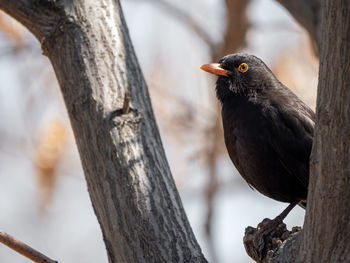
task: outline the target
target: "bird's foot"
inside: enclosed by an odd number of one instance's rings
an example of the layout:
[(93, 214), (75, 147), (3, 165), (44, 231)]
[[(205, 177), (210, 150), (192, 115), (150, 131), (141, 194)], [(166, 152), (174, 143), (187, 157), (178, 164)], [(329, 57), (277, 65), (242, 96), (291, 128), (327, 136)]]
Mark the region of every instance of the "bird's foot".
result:
[(257, 229), (259, 232), (260, 233), (268, 234), (273, 232), (277, 230), (277, 228), (281, 228), (286, 229), (286, 225), (283, 222), (283, 218), (282, 220), (279, 216), (272, 220), (267, 218), (266, 218), (261, 222), (257, 225)]
[(265, 218), (262, 222), (258, 224), (257, 229), (262, 233), (268, 234), (273, 231), (282, 224), (284, 225), (283, 227), (285, 228), (285, 225), (283, 222), (284, 219), (289, 213), (297, 204), (297, 202), (295, 202), (288, 205), (288, 207), (284, 210), (283, 210), (281, 214), (276, 217), (273, 220)]

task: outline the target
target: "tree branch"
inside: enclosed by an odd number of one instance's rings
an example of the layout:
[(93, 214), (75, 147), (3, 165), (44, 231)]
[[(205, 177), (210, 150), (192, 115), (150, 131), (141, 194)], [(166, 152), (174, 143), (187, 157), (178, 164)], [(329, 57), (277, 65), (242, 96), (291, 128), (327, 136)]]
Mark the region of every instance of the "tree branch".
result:
[[(265, 219), (255, 228), (248, 226), (245, 231), (245, 235), (243, 241), (247, 254), (258, 263), (263, 263), (270, 262), (268, 263), (283, 262), (295, 262), (291, 259), (296, 257), (295, 253), (297, 245), (295, 241), (297, 236), (299, 236), (301, 229), (300, 227), (293, 227), (291, 231), (288, 231), (284, 222), (273, 228), (263, 228), (272, 221), (269, 219)], [(283, 258), (288, 258), (289, 261), (282, 261), (281, 256), (285, 257)]]
[(57, 23), (59, 15), (58, 13), (52, 10), (54, 0), (0, 0), (0, 9), (7, 13), (13, 17), (28, 28), (40, 41), (43, 36), (49, 35), (54, 28), (54, 24)]
[(205, 28), (195, 21), (191, 15), (187, 13), (183, 10), (172, 3), (172, 2), (164, 0), (132, 0), (135, 1), (147, 1), (151, 3), (154, 3), (157, 7), (161, 8), (174, 18), (175, 18), (177, 22), (184, 23), (184, 25), (192, 30), (201, 40), (207, 44), (211, 52), (212, 53), (216, 51), (218, 43), (214, 39), (214, 38), (210, 36)]
[(280, 4), (286, 8), (294, 18), (297, 21), (305, 28), (311, 37), (317, 44), (319, 51), (320, 43), (320, 31), (319, 24), (320, 26), (319, 20), (320, 0), (292, 0), (294, 1), (286, 0), (277, 0)]
[(53, 260), (36, 250), (22, 242), (16, 239), (10, 235), (2, 231), (0, 231), (0, 242), (7, 246), (16, 251), (22, 255), (30, 259), (35, 262), (42, 263), (58, 263), (58, 261)]
[[(79, 151), (93, 207), (101, 227), (110, 262), (206, 262), (189, 224), (167, 162), (155, 120), (147, 88), (132, 45), (119, 1), (115, 0), (93, 1), (64, 1), (44, 0), (30, 1), (26, 8), (38, 9), (32, 22), (28, 20), (28, 12), (20, 12), (21, 7), (8, 1), (0, 0), (0, 6), (32, 29), (41, 42), (44, 52), (49, 58), (54, 68), (67, 108)], [(123, 114), (124, 95), (126, 91), (130, 91), (130, 100), (127, 104), (129, 109)], [(53, 15), (48, 19), (48, 13)]]

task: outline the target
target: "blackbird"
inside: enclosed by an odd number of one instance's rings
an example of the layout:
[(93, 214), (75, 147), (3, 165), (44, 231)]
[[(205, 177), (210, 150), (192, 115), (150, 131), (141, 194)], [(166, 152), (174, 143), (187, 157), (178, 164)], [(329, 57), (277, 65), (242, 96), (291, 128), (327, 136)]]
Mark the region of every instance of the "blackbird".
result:
[(222, 105), (222, 117), (225, 142), (230, 158), (241, 175), (249, 185), (270, 198), (291, 204), (274, 220), (281, 221), (294, 206), (298, 204), (305, 208), (308, 190), (309, 174), (309, 160), (312, 146), (315, 117), (315, 113), (289, 89), (280, 82), (262, 60), (252, 55), (239, 53), (225, 56), (217, 63), (203, 65), (200, 69), (219, 76), (216, 85), (216, 94)]

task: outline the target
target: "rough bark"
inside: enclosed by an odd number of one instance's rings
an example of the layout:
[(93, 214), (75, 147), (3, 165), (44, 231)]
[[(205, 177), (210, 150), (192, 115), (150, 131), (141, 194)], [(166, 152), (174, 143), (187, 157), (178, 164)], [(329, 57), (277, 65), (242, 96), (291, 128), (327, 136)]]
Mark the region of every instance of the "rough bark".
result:
[[(115, 0), (84, 1), (52, 0), (0, 0), (0, 8), (25, 25), (40, 41), (43, 51), (51, 61), (61, 88), (77, 143), (92, 203), (102, 230), (110, 262), (206, 262), (194, 236), (185, 214), (166, 159), (153, 113), (146, 85), (137, 61), (129, 36), (119, 1)], [(131, 101), (128, 114), (122, 110), (126, 91), (130, 92)]]
[(350, 0), (342, 0), (336, 1), (328, 0), (322, 2), (322, 34), (318, 92), (317, 97), (317, 120), (314, 138), (314, 142), (311, 159), (311, 172), (307, 211), (302, 236), (299, 262), (350, 262), (350, 215), (349, 211), (350, 203), (350, 142), (349, 138), (350, 132), (350, 124), (349, 120), (350, 110)]
[(244, 244), (247, 254), (258, 263), (262, 263), (273, 262), (274, 258), (279, 256), (279, 253), (273, 252), (279, 248), (283, 248), (290, 245), (294, 243), (292, 240), (295, 240), (299, 234), (301, 229), (300, 227), (293, 227), (292, 231), (288, 231), (284, 223), (279, 224), (274, 228), (266, 228), (266, 225), (271, 224), (271, 220), (266, 218), (259, 224), (257, 228), (247, 227), (245, 231), (245, 235), (243, 239)]

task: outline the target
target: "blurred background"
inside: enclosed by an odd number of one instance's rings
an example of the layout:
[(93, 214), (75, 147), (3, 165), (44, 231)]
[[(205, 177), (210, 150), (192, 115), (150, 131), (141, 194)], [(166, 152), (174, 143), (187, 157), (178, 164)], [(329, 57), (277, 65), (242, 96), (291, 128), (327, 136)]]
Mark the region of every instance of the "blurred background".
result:
[[(133, 43), (150, 90), (151, 98), (167, 156), (187, 214), (198, 241), (207, 259), (213, 263), (252, 262), (245, 252), (242, 240), (246, 226), (256, 226), (264, 217), (275, 218), (287, 205), (267, 198), (252, 189), (242, 180), (229, 159), (223, 141), (220, 108), (215, 96), (215, 78), (199, 69), (202, 64), (216, 61), (224, 55), (241, 51), (253, 54), (264, 60), (282, 82), (292, 89), (308, 104), (314, 109), (317, 83), (318, 62), (307, 34), (277, 2), (272, 0), (121, 0)], [(4, 14), (0, 14), (0, 228), (59, 262), (108, 262), (100, 229), (92, 208), (75, 143), (61, 94), (52, 68), (47, 58), (43, 56), (38, 42), (26, 29)], [(0, 262), (20, 263), (29, 261), (0, 243)], [(301, 208), (295, 208), (285, 221), (289, 227), (303, 224), (304, 212)]]

